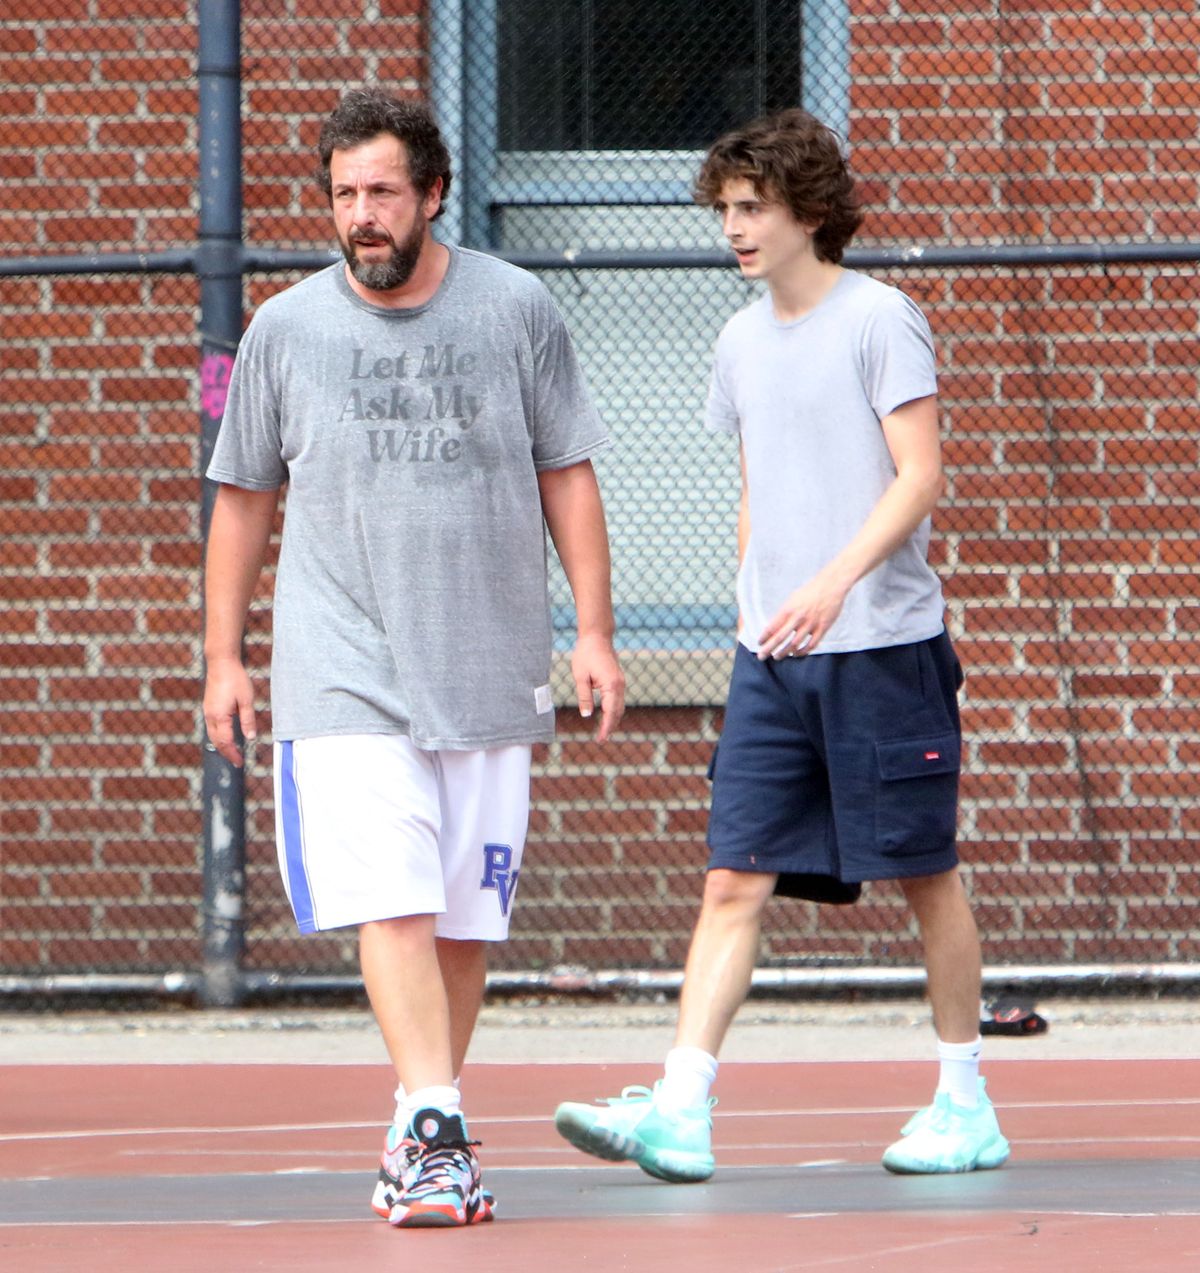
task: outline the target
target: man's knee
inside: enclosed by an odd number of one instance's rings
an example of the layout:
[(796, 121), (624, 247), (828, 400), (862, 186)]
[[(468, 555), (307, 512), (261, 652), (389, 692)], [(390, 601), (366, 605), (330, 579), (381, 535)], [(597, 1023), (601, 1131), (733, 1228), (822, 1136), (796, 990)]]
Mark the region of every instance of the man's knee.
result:
[(938, 875), (912, 878), (899, 881), (906, 900), (920, 928), (925, 932), (946, 930), (947, 926), (957, 929), (974, 928), (973, 912), (958, 870), (954, 869)]
[(775, 876), (731, 870), (724, 868), (713, 868), (707, 873), (702, 906), (706, 913), (746, 912), (755, 914), (763, 908), (773, 893)]
[(360, 947), (364, 944), (433, 947), (435, 943), (435, 928), (436, 916), (429, 914), (417, 914), (363, 922), (359, 926), (359, 939)]
[(454, 939), (439, 937), (435, 940), (439, 960), (445, 967), (456, 970), (486, 969), (489, 943), (480, 940), (468, 939)]
[(898, 881), (902, 891), (910, 903), (926, 898), (933, 899), (946, 898), (958, 896), (962, 891), (958, 867), (953, 867), (948, 871), (934, 875), (904, 878)]

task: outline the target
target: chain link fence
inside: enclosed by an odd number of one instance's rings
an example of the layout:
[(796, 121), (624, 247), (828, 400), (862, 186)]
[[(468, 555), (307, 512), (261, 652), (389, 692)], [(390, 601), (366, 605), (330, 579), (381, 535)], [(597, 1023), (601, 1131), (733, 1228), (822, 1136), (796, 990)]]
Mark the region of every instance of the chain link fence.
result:
[[(715, 221), (689, 199), (699, 151), (718, 131), (771, 107), (803, 103), (844, 134), (869, 212), (851, 261), (915, 297), (937, 337), (949, 490), (934, 522), (934, 557), (966, 671), (962, 851), (989, 962), (999, 976), (1032, 966), (1067, 978), (1090, 966), (1183, 976), (1197, 954), (1200, 818), (1189, 805), (1200, 758), (1200, 557), (1196, 529), (1200, 91), (1200, 7), (1194, 4), (986, 3), (951, 12), (922, 0), (658, 0), (429, 0), (245, 0), (241, 7), (244, 206), (245, 312), (329, 258), (329, 211), (311, 178), (318, 125), (346, 85), (375, 80), (433, 101), (456, 158), (445, 236), (536, 268), (564, 312), (616, 445), (598, 463), (612, 533), (615, 596), (632, 706), (619, 741), (599, 749), (567, 711), (555, 743), (537, 753), (533, 826), (511, 943), (495, 953), (498, 973), (679, 969), (701, 887), (709, 759), (732, 653), (737, 450), (700, 426), (709, 357), (721, 324), (756, 294), (725, 261)], [(197, 30), (237, 8), (176, 0), (11, 0), (0, 19), (0, 367), (0, 970), (10, 991), (197, 970), (203, 960), (199, 410), (224, 384), (197, 376), (199, 183), (203, 173)], [(260, 741), (246, 778), (245, 972), (265, 983), (355, 977), (353, 933), (296, 938), (274, 864), (269, 746)], [(851, 909), (772, 903), (762, 963), (776, 969), (918, 968), (921, 956), (895, 890), (880, 884)], [(246, 649), (266, 701), (270, 625), (269, 577), (252, 614)], [(561, 649), (571, 632), (569, 593), (555, 578)]]

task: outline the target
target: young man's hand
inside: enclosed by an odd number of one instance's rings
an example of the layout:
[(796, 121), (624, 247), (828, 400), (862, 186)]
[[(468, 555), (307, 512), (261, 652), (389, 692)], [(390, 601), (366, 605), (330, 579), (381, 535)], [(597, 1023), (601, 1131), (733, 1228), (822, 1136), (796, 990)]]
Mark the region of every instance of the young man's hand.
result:
[(822, 572), (806, 584), (792, 592), (758, 639), (758, 658), (764, 661), (769, 658), (780, 659), (791, 656), (811, 653), (832, 626), (840, 613), (849, 589), (846, 585)]

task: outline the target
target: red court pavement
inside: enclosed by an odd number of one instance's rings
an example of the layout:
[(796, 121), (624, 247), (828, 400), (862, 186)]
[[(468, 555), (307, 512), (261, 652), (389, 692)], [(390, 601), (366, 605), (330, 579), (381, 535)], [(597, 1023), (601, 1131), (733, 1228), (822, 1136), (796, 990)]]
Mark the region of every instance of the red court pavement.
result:
[(878, 1156), (912, 1108), (928, 1099), (928, 1063), (729, 1063), (722, 1067), (715, 1137), (719, 1172), (704, 1186), (664, 1186), (628, 1166), (595, 1163), (559, 1141), (549, 1120), (556, 1101), (616, 1093), (622, 1084), (652, 1078), (652, 1068), (608, 1065), (473, 1065), (463, 1077), (468, 1110), (501, 1211), (497, 1223), (463, 1232), (396, 1232), (366, 1208), (392, 1080), (384, 1066), (39, 1065), (0, 1067), (0, 1268), (22, 1272), (137, 1270), (343, 1269), (448, 1257), (488, 1270), (813, 1269), (1081, 1271), (1200, 1269), (1200, 1061), (991, 1061), (988, 1081), (1015, 1153), (1003, 1171), (948, 1178), (894, 1178), (878, 1168)]

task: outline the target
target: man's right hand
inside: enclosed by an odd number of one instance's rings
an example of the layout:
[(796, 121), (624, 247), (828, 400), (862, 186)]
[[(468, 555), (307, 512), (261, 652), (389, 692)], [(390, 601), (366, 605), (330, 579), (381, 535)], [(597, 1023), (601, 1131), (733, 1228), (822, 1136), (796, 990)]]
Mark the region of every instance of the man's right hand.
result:
[(235, 719), (239, 722), (243, 738), (248, 742), (254, 742), (256, 730), (252, 683), (242, 663), (234, 658), (208, 662), (203, 708), (209, 739), (219, 754), (237, 767), (243, 766), (243, 755), (238, 743), (234, 727)]

